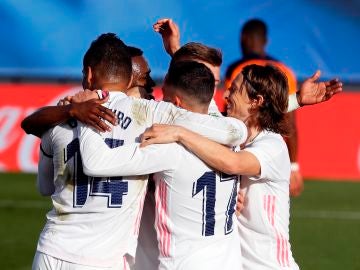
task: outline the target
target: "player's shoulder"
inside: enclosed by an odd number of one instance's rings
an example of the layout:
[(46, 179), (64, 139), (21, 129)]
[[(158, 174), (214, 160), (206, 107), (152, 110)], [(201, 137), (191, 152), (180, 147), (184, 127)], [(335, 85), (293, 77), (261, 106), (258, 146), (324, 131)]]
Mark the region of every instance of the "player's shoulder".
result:
[(269, 131), (263, 131), (259, 133), (259, 134), (252, 143), (247, 146), (246, 147), (246, 148), (251, 149), (257, 149), (257, 151), (263, 152), (270, 153), (275, 156), (276, 155), (282, 154), (286, 152), (287, 154), (287, 147), (285, 142), (283, 138), (280, 134)]
[(53, 141), (66, 141), (70, 139), (72, 139), (76, 136), (77, 132), (78, 121), (74, 119), (72, 119), (68, 121), (58, 125), (54, 127), (48, 131), (48, 135), (51, 139)]
[(258, 143), (265, 144), (273, 144), (276, 146), (277, 146), (285, 144), (285, 142), (282, 136), (279, 134), (271, 131), (267, 131), (265, 130), (260, 133), (257, 140), (254, 140)]

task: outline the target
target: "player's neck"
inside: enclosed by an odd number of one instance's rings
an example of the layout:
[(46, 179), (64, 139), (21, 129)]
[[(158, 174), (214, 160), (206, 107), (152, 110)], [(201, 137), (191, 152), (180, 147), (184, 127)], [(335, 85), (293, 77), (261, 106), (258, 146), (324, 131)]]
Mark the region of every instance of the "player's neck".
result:
[(254, 47), (249, 50), (246, 50), (243, 54), (245, 58), (252, 58), (256, 56), (259, 57), (264, 58), (266, 55), (266, 53), (263, 47), (262, 47), (256, 46), (258, 47)]
[(206, 114), (208, 114), (208, 106), (199, 105), (199, 104), (194, 105), (186, 104), (181, 104), (181, 106), (182, 108), (195, 113)]
[(251, 121), (250, 121), (246, 123), (246, 124), (248, 128), (248, 137), (245, 143), (245, 145), (253, 142), (259, 134), (261, 131), (261, 129), (258, 124), (257, 126), (255, 123), (251, 123)]
[(120, 83), (121, 84), (117, 83), (103, 83), (100, 88), (103, 90), (106, 90), (112, 92), (125, 92), (126, 90), (126, 86), (124, 86), (124, 85)]

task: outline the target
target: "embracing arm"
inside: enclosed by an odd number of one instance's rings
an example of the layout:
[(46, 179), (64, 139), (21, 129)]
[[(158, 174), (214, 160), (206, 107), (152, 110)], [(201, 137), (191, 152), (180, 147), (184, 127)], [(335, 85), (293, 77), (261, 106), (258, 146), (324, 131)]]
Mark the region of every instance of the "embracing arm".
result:
[(155, 143), (168, 143), (176, 141), (181, 143), (211, 167), (228, 174), (256, 175), (260, 175), (260, 164), (256, 157), (251, 153), (246, 151), (234, 152), (224, 146), (210, 140), (198, 134), (181, 127), (175, 126), (155, 125), (144, 133), (143, 139), (146, 140), (141, 144), (144, 146)]
[(139, 148), (139, 144), (135, 143), (113, 148), (108, 147), (100, 135), (90, 128), (82, 127), (81, 126), (77, 128), (80, 132), (79, 141), (84, 173), (91, 176), (116, 176), (120, 175), (124, 176), (131, 175), (143, 175), (161, 171), (173, 168), (174, 164), (174, 158), (167, 158), (171, 153), (171, 145), (153, 145), (152, 147), (144, 148)]
[(205, 114), (196, 113), (185, 110), (175, 106), (176, 105), (166, 102), (159, 102), (143, 100), (138, 100), (134, 102), (144, 103), (141, 105), (146, 108), (141, 110), (148, 115), (148, 126), (155, 124), (172, 124), (184, 127), (219, 143), (231, 146), (236, 146), (241, 144), (247, 139), (247, 127), (243, 122), (237, 119), (229, 117), (218, 117)]
[(44, 133), (51, 128), (59, 124), (64, 122), (72, 117), (74, 113), (73, 110), (73, 105), (69, 104), (64, 106), (50, 106), (41, 108), (35, 112), (28, 116), (21, 122), (21, 126), (24, 131), (28, 134), (32, 134), (38, 137), (41, 137), (43, 133)]
[(101, 105), (109, 99), (105, 98), (105, 99), (99, 100), (93, 99), (78, 103), (74, 102), (70, 104), (62, 106), (52, 106), (44, 107), (28, 116), (22, 121), (21, 126), (26, 133), (41, 137), (47, 130), (72, 118), (74, 118), (89, 125), (102, 132), (109, 130), (110, 128), (102, 119), (106, 120), (115, 125), (115, 118), (113, 113), (108, 109)]

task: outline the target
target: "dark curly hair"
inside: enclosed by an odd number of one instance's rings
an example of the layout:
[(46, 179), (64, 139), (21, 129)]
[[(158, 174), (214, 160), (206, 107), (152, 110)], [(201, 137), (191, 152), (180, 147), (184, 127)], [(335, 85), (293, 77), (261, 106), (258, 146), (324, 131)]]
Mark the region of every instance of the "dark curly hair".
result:
[(270, 65), (265, 66), (253, 65), (248, 65), (242, 69), (243, 81), (240, 89), (246, 89), (249, 99), (253, 100), (258, 98), (258, 94), (262, 96), (264, 100), (260, 106), (256, 116), (259, 125), (262, 130), (266, 130), (285, 135), (287, 135), (288, 131), (286, 116), (288, 104), (288, 82), (284, 73), (275, 67)]
[(94, 40), (91, 44), (89, 48), (85, 54), (83, 60), (83, 66), (85, 73), (87, 67), (92, 67), (96, 80), (114, 81), (121, 81), (125, 84), (128, 84), (131, 78), (132, 71), (132, 67), (131, 56), (128, 48), (123, 41), (118, 38), (116, 34), (112, 33), (101, 34), (96, 40)]

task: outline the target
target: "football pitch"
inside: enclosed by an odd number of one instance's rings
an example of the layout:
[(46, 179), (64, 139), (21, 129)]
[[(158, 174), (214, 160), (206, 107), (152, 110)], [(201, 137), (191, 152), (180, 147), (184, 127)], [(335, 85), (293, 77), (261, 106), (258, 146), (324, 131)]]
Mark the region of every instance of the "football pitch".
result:
[[(344, 269), (349, 270), (360, 269), (360, 183), (342, 182), (312, 181), (305, 181), (305, 190), (300, 198), (291, 199), (291, 214), (290, 239), (294, 256), (301, 269), (318, 270)], [(31, 264), (36, 247), (38, 236), (45, 222), (45, 214), (51, 207), (50, 199), (41, 197), (37, 192), (35, 186), (35, 174), (14, 174), (0, 173), (0, 179), (2, 186), (0, 190), (0, 248), (0, 269), (19, 270), (31, 269)]]

